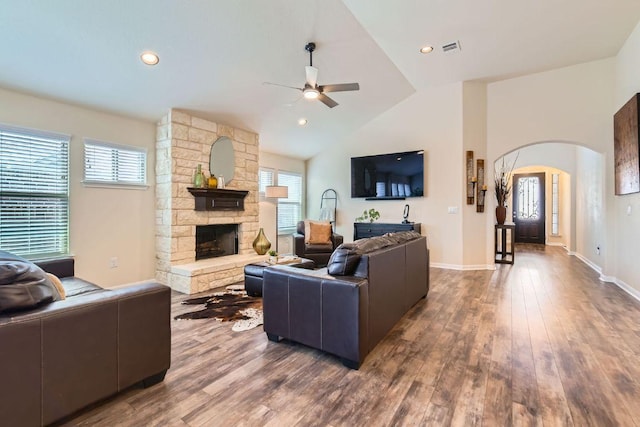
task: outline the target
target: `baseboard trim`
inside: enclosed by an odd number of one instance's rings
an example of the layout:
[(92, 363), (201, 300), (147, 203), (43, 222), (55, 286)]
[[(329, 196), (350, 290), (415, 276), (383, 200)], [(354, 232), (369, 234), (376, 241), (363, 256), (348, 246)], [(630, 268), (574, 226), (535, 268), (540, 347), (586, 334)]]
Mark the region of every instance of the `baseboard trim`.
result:
[(602, 271), (601, 267), (594, 263), (590, 260), (582, 255), (582, 254), (575, 252), (574, 252), (570, 254), (576, 257), (595, 271), (601, 275), (602, 275)]
[(638, 301), (640, 301), (640, 291), (632, 287), (623, 281), (616, 279), (612, 282), (620, 288)]
[(573, 252), (569, 252), (569, 254), (575, 256), (599, 274), (599, 280), (603, 282), (613, 283), (629, 295), (638, 301), (640, 301), (640, 291), (634, 288), (623, 281), (618, 279), (614, 276), (608, 276), (602, 274), (602, 268), (592, 262), (582, 255), (578, 253)]
[(495, 265), (463, 265), (440, 263), (431, 263), (429, 267), (444, 269), (463, 271), (491, 270), (495, 270), (496, 269)]

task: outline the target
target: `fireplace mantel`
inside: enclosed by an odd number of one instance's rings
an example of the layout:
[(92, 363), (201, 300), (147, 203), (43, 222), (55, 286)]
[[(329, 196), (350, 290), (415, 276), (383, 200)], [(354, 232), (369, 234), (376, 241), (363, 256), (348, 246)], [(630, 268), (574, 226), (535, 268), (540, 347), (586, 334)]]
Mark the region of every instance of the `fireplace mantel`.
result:
[(219, 210), (236, 211), (240, 211), (244, 210), (244, 200), (249, 192), (243, 190), (221, 189), (199, 188), (189, 187), (188, 190), (195, 198), (195, 211), (214, 211)]

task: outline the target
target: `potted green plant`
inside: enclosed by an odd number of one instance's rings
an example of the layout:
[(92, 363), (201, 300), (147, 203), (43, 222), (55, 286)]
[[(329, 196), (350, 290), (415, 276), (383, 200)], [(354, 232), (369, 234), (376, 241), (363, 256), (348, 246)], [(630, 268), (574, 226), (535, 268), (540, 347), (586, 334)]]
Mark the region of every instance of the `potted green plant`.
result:
[(368, 210), (364, 209), (363, 214), (355, 219), (356, 222), (367, 222), (365, 221), (373, 222), (378, 219), (380, 218), (380, 213), (376, 210), (372, 208)]
[(268, 252), (269, 258), (269, 262), (273, 264), (276, 264), (278, 259), (278, 255), (276, 251), (274, 250), (269, 250)]

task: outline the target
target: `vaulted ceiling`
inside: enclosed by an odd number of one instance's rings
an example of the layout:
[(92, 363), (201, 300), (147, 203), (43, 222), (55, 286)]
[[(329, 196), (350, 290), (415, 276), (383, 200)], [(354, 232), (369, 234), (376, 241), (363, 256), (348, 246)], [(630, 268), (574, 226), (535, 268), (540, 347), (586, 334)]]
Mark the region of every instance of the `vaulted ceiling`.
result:
[[(614, 56), (640, 19), (640, 0), (538, 0), (531, 2), (507, 0), (425, 0), (421, 1), (345, 0), (84, 0), (3, 0), (0, 10), (0, 86), (41, 96), (156, 122), (171, 108), (185, 109), (197, 115), (260, 133), (263, 150), (304, 158), (313, 156), (412, 94), (430, 86), (468, 80), (491, 81)], [(312, 64), (319, 69), (319, 84), (360, 82), (360, 91), (330, 94), (340, 104), (332, 110), (319, 102), (302, 99), (298, 90), (263, 84), (269, 82), (302, 88), (309, 59), (304, 47), (309, 40), (317, 43)], [(143, 50), (152, 50), (160, 56), (160, 63), (153, 67), (142, 64), (138, 57)], [(458, 40), (460, 51), (444, 53), (440, 47)], [(425, 44), (433, 45), (435, 51), (425, 56), (417, 51)], [(304, 128), (296, 124), (299, 117), (309, 120)]]

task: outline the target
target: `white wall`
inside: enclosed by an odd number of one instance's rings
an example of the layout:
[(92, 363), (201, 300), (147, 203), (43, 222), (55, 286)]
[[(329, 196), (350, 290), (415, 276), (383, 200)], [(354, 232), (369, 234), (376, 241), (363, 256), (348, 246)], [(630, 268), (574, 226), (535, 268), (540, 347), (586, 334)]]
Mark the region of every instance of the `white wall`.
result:
[[(304, 184), (306, 180), (306, 165), (304, 160), (261, 151), (259, 155), (259, 167), (290, 172), (298, 173), (302, 175), (303, 189), (303, 205), (302, 209), (303, 215), (303, 219), (307, 217), (305, 214), (305, 191)], [(272, 249), (275, 249), (276, 217), (276, 201), (262, 197), (261, 196), (259, 204), (259, 226), (263, 228), (267, 237), (272, 244)], [(287, 235), (280, 235), (278, 239), (278, 251), (280, 254), (293, 253), (292, 238), (288, 233)]]
[[(479, 187), (482, 180), (478, 175), (477, 166), (477, 159), (485, 159), (484, 182), (488, 187), (492, 180), (493, 174), (486, 159), (487, 92), (485, 83), (465, 82), (463, 86), (462, 104), (463, 112), (463, 154), (466, 162), (466, 151), (470, 150), (474, 151), (474, 173), (477, 177)], [(466, 193), (466, 166), (462, 168), (463, 192), (461, 201), (463, 225), (463, 260), (464, 268), (474, 268), (479, 269), (490, 268), (486, 261), (488, 257), (484, 241), (487, 216), (492, 217), (494, 213), (488, 207), (486, 201), (484, 212), (478, 213), (476, 208), (477, 200), (477, 191), (472, 205), (465, 204), (467, 200)], [(485, 198), (492, 197), (492, 192), (486, 191)]]
[[(607, 252), (606, 243), (606, 236), (607, 230), (604, 226), (604, 215), (606, 211), (604, 188), (605, 177), (592, 171), (604, 170), (604, 156), (589, 150), (578, 150), (577, 155), (576, 198), (576, 216), (577, 222), (576, 253), (598, 268), (602, 268), (605, 264), (604, 257)], [(600, 250), (599, 255), (597, 250), (598, 246)]]
[[(365, 209), (376, 208), (381, 214), (380, 222), (401, 222), (404, 204), (410, 204), (409, 220), (422, 223), (422, 233), (428, 237), (432, 265), (459, 267), (463, 266), (462, 217), (464, 183), (463, 179), (464, 159), (462, 154), (462, 84), (458, 83), (420, 91), (385, 112), (336, 145), (336, 149), (328, 150), (307, 161), (307, 211), (311, 215), (319, 213), (320, 194), (329, 187), (335, 189), (338, 195), (337, 230), (348, 242), (353, 240), (353, 222)], [(350, 157), (415, 150), (425, 149), (425, 195), (421, 198), (410, 198), (403, 201), (368, 201), (350, 198)], [(447, 214), (447, 207), (456, 207), (459, 214)]]
[[(635, 289), (637, 295), (640, 295), (640, 269), (638, 269), (637, 252), (637, 247), (640, 240), (640, 193), (621, 196), (614, 196), (613, 184), (611, 179), (610, 185), (607, 185), (607, 190), (610, 197), (612, 209), (608, 212), (611, 216), (610, 222), (614, 228), (615, 240), (615, 246), (613, 250), (613, 256), (616, 263), (615, 274), (616, 280), (623, 286), (629, 286)], [(640, 92), (640, 22), (616, 57), (616, 79), (614, 105), (612, 111), (608, 112), (610, 117), (636, 93)], [(613, 178), (613, 157), (607, 161), (607, 174)], [(627, 213), (630, 207), (631, 213)]]
[[(155, 216), (154, 195), (155, 123), (127, 118), (6, 90), (0, 88), (0, 122), (20, 126), (71, 134), (70, 153), (70, 251), (75, 257), (76, 275), (106, 287), (153, 278), (155, 269), (155, 243), (154, 238)], [(83, 175), (83, 137), (143, 147), (148, 150), (147, 173), (149, 188), (145, 190), (112, 189), (85, 187), (81, 182)], [(109, 268), (110, 257), (118, 257), (119, 267)]]

